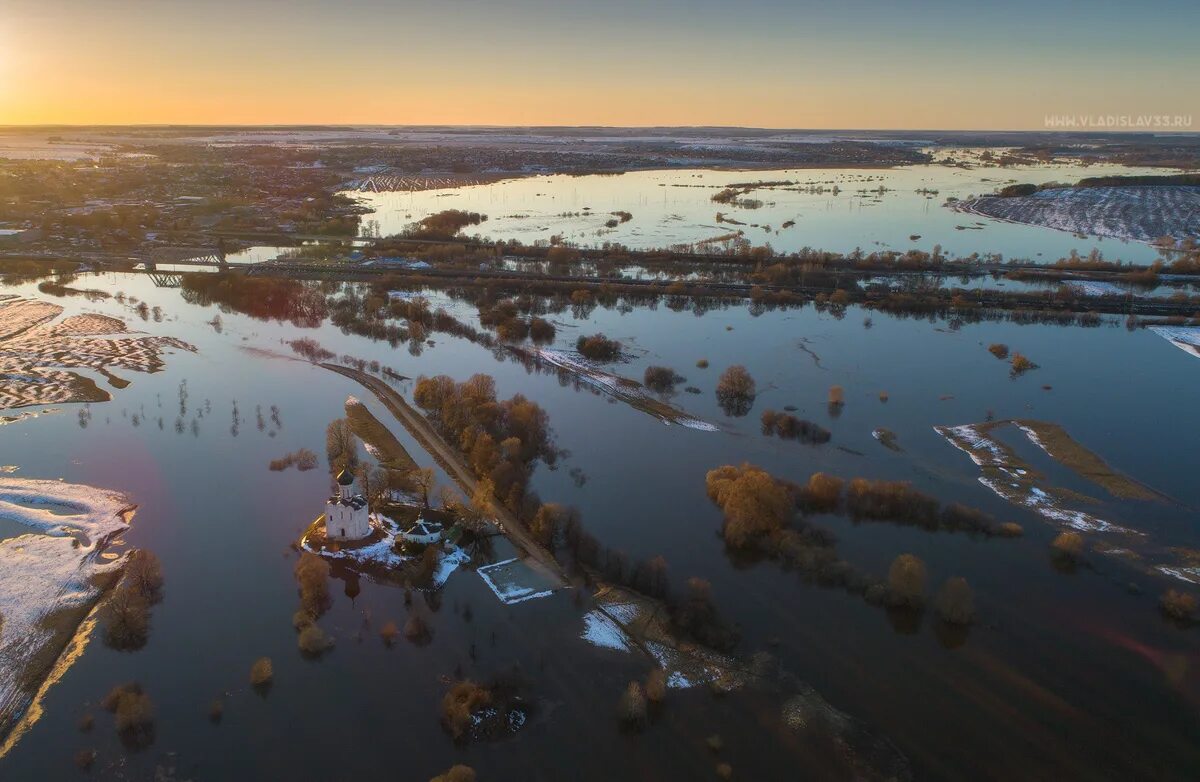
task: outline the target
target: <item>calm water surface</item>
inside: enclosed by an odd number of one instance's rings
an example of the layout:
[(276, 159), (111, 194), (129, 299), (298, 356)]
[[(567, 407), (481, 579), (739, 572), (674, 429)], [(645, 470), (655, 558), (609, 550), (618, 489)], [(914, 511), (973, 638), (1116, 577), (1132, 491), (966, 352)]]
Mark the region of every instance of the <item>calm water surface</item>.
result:
[[(583, 246), (614, 242), (634, 248), (655, 248), (697, 243), (741, 230), (754, 245), (769, 244), (777, 251), (792, 252), (808, 247), (838, 252), (942, 248), (948, 255), (992, 254), (1049, 263), (1076, 250), (1084, 254), (1097, 247), (1107, 258), (1149, 263), (1158, 256), (1148, 245), (1111, 238), (1083, 237), (1046, 228), (1013, 224), (955, 212), (943, 205), (946, 199), (988, 194), (1009, 183), (1077, 182), (1082, 177), (1170, 172), (1105, 164), (1086, 166), (1057, 164), (1000, 168), (963, 168), (927, 165), (882, 169), (787, 169), (763, 171), (721, 171), (694, 169), (631, 172), (619, 175), (544, 175), (464, 188), (412, 192), (350, 193), (371, 207), (383, 235), (397, 233), (411, 222), (445, 209), (460, 209), (486, 214), (489, 219), (475, 230), (494, 239), (516, 239), (529, 244), (557, 237)], [(758, 189), (744, 197), (764, 202), (757, 210), (712, 202), (712, 195), (730, 185), (755, 182), (791, 182), (789, 186)], [(634, 218), (611, 229), (604, 226), (616, 211), (630, 212)], [(744, 225), (716, 222), (717, 212)]]
[[(702, 689), (672, 692), (661, 721), (639, 737), (618, 732), (613, 715), (617, 693), (649, 668), (641, 658), (589, 646), (569, 594), (503, 607), (474, 573), (458, 571), (428, 613), (435, 637), (429, 646), (382, 646), (377, 628), (406, 616), (401, 589), (336, 581), (334, 608), (320, 623), (338, 639), (336, 649), (316, 662), (299, 656), (290, 620), (297, 601), (290, 544), (320, 511), (328, 488), (325, 471), (270, 473), (267, 462), (303, 446), (323, 454), (324, 430), (352, 393), (390, 422), (375, 400), (350, 380), (291, 358), (281, 339), (311, 336), (333, 351), (381, 361), (408, 376), (492, 374), (501, 398), (521, 392), (545, 407), (568, 460), (554, 472), (539, 465), (532, 486), (544, 500), (574, 504), (600, 541), (637, 557), (664, 554), (676, 586), (693, 574), (710, 580), (723, 613), (742, 627), (741, 655), (769, 649), (785, 667), (908, 755), (919, 778), (1195, 778), (1200, 772), (1200, 647), (1196, 634), (1160, 620), (1154, 601), (1169, 582), (1097, 553), (1073, 574), (1054, 569), (1046, 550), (1058, 529), (1034, 513), (1006, 503), (977, 482), (978, 469), (931, 427), (1018, 416), (1056, 422), (1114, 466), (1175, 499), (1174, 505), (1104, 501), (1092, 512), (1145, 533), (1147, 545), (1200, 547), (1194, 435), (1200, 428), (1195, 392), (1200, 363), (1150, 332), (1107, 326), (1091, 329), (897, 319), (852, 308), (840, 319), (810, 308), (753, 315), (741, 306), (697, 316), (660, 307), (560, 314), (559, 348), (594, 330), (622, 339), (632, 356), (615, 371), (639, 379), (648, 364), (672, 365), (702, 392), (673, 398), (686, 411), (720, 426), (718, 433), (679, 428), (441, 334), (419, 357), (324, 326), (304, 330), (225, 312), (220, 333), (207, 323), (216, 313), (134, 274), (82, 278), (74, 285), (123, 292), (164, 308), (164, 322), (144, 322), (117, 301), (57, 300), (69, 309), (123, 316), (141, 330), (188, 339), (199, 351), (168, 356), (166, 371), (132, 379), (81, 428), (75, 408), (0, 428), (0, 465), (18, 465), (17, 476), (87, 483), (128, 492), (140, 506), (126, 541), (160, 556), (168, 584), (145, 649), (115, 652), (96, 638), (44, 700), (45, 714), (0, 764), (3, 779), (52, 779), (75, 774), (71, 759), (77, 748), (99, 749), (98, 777), (146, 776), (172, 757), (185, 779), (429, 778), (457, 761), (472, 764), (484, 779), (708, 778), (713, 761), (702, 739), (718, 732), (739, 778), (825, 777), (778, 728), (778, 704), (755, 692), (717, 700)], [(862, 570), (882, 576), (897, 553), (912, 552), (925, 559), (933, 585), (962, 574), (974, 587), (979, 621), (965, 637), (949, 638), (929, 617), (912, 627), (843, 592), (810, 585), (771, 562), (733, 562), (719, 540), (720, 515), (703, 491), (706, 470), (745, 460), (800, 482), (816, 471), (911, 481), (944, 501), (958, 500), (1025, 526), (1020, 540), (988, 540), (828, 517), (816, 520), (837, 534), (839, 553)], [(457, 667), (474, 678), (518, 671), (539, 705), (530, 726), (509, 741), (457, 748), (438, 726), (438, 703)], [(127, 757), (97, 702), (115, 684), (137, 679), (158, 708), (155, 743)], [(833, 442), (816, 448), (761, 436), (760, 411), (787, 405), (833, 431)], [(747, 366), (761, 390), (749, 417), (727, 418), (712, 395), (717, 375), (733, 362)], [(985, 347), (1003, 341), (1041, 366), (1015, 381)], [(250, 663), (263, 654), (275, 660), (275, 685), (264, 698), (247, 688)], [(463, 199), (496, 197), (507, 188), (547, 189), (545, 179), (468, 190)], [(654, 211), (613, 192), (609, 203), (587, 194), (593, 208), (628, 208), (643, 219)], [(704, 204), (708, 193), (646, 185), (672, 211), (675, 196)], [(824, 407), (828, 387), (844, 386), (848, 404), (836, 419)], [(895, 431), (904, 452), (886, 451), (870, 434), (879, 425)], [(224, 721), (210, 725), (207, 706), (218, 695), (226, 698)], [(420, 463), (431, 463), (401, 427), (392, 429)], [(1049, 461), (1035, 465), (1072, 489), (1071, 477)], [(178, 433), (180, 383), (187, 382), (187, 410)], [(98, 715), (91, 734), (75, 727), (87, 711)], [(640, 174), (596, 180), (616, 186), (646, 176)], [(492, 215), (526, 207), (499, 201)], [(270, 423), (269, 406), (279, 406), (282, 428)], [(35, 285), (6, 291), (39, 297)], [(947, 211), (930, 201), (929, 221)], [(708, 172), (705, 180), (748, 178)]]

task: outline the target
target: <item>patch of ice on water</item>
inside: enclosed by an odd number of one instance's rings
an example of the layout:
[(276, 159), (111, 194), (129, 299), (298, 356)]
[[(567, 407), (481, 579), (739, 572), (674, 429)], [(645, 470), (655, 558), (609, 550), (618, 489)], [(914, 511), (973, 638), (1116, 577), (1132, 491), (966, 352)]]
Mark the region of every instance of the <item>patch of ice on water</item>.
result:
[(1167, 340), (1172, 344), (1191, 355), (1200, 358), (1200, 327), (1164, 326), (1151, 326), (1150, 330)]
[(1174, 566), (1160, 565), (1156, 569), (1164, 574), (1183, 581), (1193, 584), (1200, 584), (1200, 567), (1192, 566)]
[(554, 590), (540, 589), (536, 586), (521, 583), (514, 578), (504, 578), (507, 571), (515, 569), (510, 567), (515, 563), (519, 563), (519, 559), (515, 557), (479, 568), (477, 572), (485, 583), (502, 603), (510, 605), (548, 596), (552, 594)]

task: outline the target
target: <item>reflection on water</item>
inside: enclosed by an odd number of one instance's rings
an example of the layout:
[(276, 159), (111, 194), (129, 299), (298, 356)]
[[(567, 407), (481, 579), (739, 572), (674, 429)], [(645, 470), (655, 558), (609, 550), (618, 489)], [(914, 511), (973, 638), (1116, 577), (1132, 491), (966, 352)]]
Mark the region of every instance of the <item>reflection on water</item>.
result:
[[(130, 494), (141, 507), (126, 540), (158, 554), (168, 583), (146, 648), (126, 654), (92, 643), (41, 701), (42, 717), (0, 763), (4, 778), (58, 778), (74, 772), (64, 747), (95, 746), (98, 769), (113, 770), (124, 752), (110, 719), (93, 705), (115, 684), (137, 680), (156, 704), (156, 744), (129, 758), (125, 772), (149, 775), (168, 751), (196, 778), (332, 778), (373, 775), (405, 763), (404, 777), (427, 778), (464, 759), (488, 779), (521, 778), (533, 756), (544, 769), (569, 769), (580, 779), (709, 777), (715, 762), (703, 739), (718, 734), (738, 777), (780, 778), (780, 769), (813, 770), (823, 754), (780, 723), (781, 693), (743, 693), (716, 700), (704, 689), (671, 691), (661, 716), (640, 737), (619, 733), (614, 716), (618, 694), (648, 671), (642, 659), (581, 640), (585, 610), (568, 592), (507, 607), (468, 569), (456, 573), (424, 615), (434, 631), (429, 646), (382, 643), (379, 630), (408, 616), (402, 590), (363, 579), (351, 589), (335, 588), (334, 605), (322, 621), (338, 644), (319, 661), (300, 657), (291, 620), (297, 599), (290, 545), (322, 507), (329, 487), (325, 470), (271, 472), (270, 461), (304, 447), (324, 455), (325, 427), (353, 393), (382, 421), (390, 414), (347, 378), (277, 354), (291, 353), (281, 341), (309, 335), (329, 351), (378, 361), (406, 377), (490, 373), (500, 399), (520, 392), (546, 409), (560, 447), (570, 452), (559, 469), (536, 468), (530, 485), (544, 500), (576, 505), (589, 532), (634, 560), (664, 555), (673, 587), (696, 575), (710, 581), (720, 612), (740, 625), (740, 656), (764, 652), (814, 686), (825, 700), (892, 741), (912, 762), (916, 778), (1035, 777), (1194, 778), (1200, 765), (1196, 634), (1160, 620), (1156, 597), (1171, 582), (1096, 551), (1071, 575), (1055, 571), (1047, 551), (1056, 528), (978, 483), (979, 469), (932, 428), (1012, 417), (1058, 423), (1111, 466), (1179, 501), (1155, 506), (1102, 496), (1092, 511), (1169, 547), (1200, 548), (1193, 516), (1200, 494), (1188, 459), (1200, 415), (1193, 399), (1198, 362), (1153, 333), (1116, 327), (1084, 328), (908, 319), (850, 309), (842, 319), (814, 310), (685, 309), (595, 306), (556, 314), (555, 350), (569, 351), (578, 335), (604, 332), (629, 348), (619, 375), (640, 379), (649, 365), (673, 368), (701, 393), (679, 393), (670, 402), (719, 432), (667, 425), (624, 403), (496, 357), (483, 347), (439, 331), (419, 356), (339, 330), (306, 298), (304, 319), (294, 326), (264, 305), (264, 321), (225, 311), (220, 332), (209, 325), (217, 310), (133, 274), (88, 277), (85, 284), (161, 306), (167, 318), (138, 328), (187, 340), (198, 352), (178, 352), (159, 375), (137, 375), (107, 403), (93, 405), (86, 429), (70, 411), (9, 426), (0, 440), (0, 464), (20, 465), (20, 474), (105, 486)], [(899, 552), (924, 560), (933, 587), (963, 575), (973, 588), (978, 620), (968, 633), (950, 631), (929, 612), (893, 615), (768, 562), (733, 561), (718, 536), (722, 517), (704, 493), (707, 470), (747, 461), (795, 482), (816, 472), (909, 481), (943, 502), (961, 502), (1025, 527), (1025, 538), (1001, 541), (822, 516), (847, 562), (881, 578)], [(480, 679), (519, 671), (540, 708), (518, 739), (457, 750), (437, 722), (440, 699), (457, 672)], [(707, 214), (710, 191), (660, 188), (654, 181), (640, 207), (620, 192), (587, 195), (594, 212), (627, 208), (637, 221), (681, 198)], [(758, 412), (788, 410), (830, 431), (830, 443), (816, 447), (762, 435)], [(718, 375), (733, 363), (746, 366), (759, 394), (749, 417), (727, 416), (715, 394)], [(1039, 370), (1015, 379), (985, 348), (1002, 342), (1033, 357)], [(249, 689), (249, 666), (262, 655), (273, 659), (276, 682), (266, 699)], [(275, 408), (287, 427), (231, 426), (235, 401), (243, 424)], [(89, 308), (120, 316), (119, 303), (63, 301), (70, 314)], [(516, 183), (532, 192), (581, 184), (584, 178), (558, 184), (544, 178)], [(407, 452), (429, 465), (421, 447), (400, 427), (391, 428)], [(471, 308), (439, 296), (435, 301), (478, 326)], [(497, 185), (488, 230), (508, 211)], [(904, 450), (881, 448), (872, 433), (884, 427)], [(205, 710), (219, 696), (225, 705), (220, 725), (210, 724)], [(1000, 176), (1004, 172), (935, 170), (928, 176)], [(374, 741), (380, 725), (404, 726), (396, 740)], [(707, 173), (705, 184), (745, 180), (746, 174)], [(827, 407), (833, 385), (844, 389), (837, 417)], [(81, 735), (76, 722), (94, 711), (96, 728)], [(344, 752), (299, 752), (316, 745), (349, 748)], [(501, 538), (495, 560), (515, 555)]]

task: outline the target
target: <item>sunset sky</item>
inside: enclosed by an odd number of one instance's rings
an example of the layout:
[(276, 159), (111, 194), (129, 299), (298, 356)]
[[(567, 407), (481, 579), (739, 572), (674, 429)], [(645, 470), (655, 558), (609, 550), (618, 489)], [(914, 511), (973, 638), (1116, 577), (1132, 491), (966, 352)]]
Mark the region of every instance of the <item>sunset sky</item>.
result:
[(0, 124), (95, 123), (313, 124), (317, 123), (563, 125), (730, 125), (801, 128), (1040, 129), (1047, 115), (1193, 115), (1200, 124), (1200, 51), (1193, 38), (1200, 25), (1200, 1), (1076, 2), (1045, 0), (987, 4), (869, 0), (829, 3), (800, 0), (439, 0), (207, 0), (0, 0)]

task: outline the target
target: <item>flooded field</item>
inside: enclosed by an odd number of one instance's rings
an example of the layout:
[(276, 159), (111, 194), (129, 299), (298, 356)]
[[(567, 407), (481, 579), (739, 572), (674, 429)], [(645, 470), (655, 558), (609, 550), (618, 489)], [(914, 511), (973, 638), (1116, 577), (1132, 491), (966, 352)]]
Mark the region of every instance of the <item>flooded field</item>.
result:
[[(71, 775), (75, 751), (95, 749), (94, 776), (196, 779), (370, 776), (382, 767), (421, 780), (463, 761), (487, 779), (553, 779), (569, 765), (581, 779), (709, 777), (718, 758), (743, 778), (776, 778), (783, 767), (827, 778), (994, 778), (1191, 779), (1200, 773), (1200, 648), (1195, 629), (1163, 620), (1157, 599), (1168, 587), (1189, 588), (1200, 552), (1192, 439), (1200, 424), (1193, 394), (1200, 362), (1157, 333), (1110, 322), (1091, 328), (897, 318), (876, 312), (720, 307), (706, 312), (637, 303), (577, 304), (549, 315), (557, 334), (534, 350), (555, 360), (537, 370), (525, 358), (441, 332), (399, 347), (343, 332), (322, 315), (262, 311), (262, 319), (199, 303), (179, 289), (155, 288), (147, 275), (80, 276), (71, 285), (112, 295), (56, 298), (27, 283), (3, 292), (63, 307), (59, 318), (87, 316), (173, 348), (153, 373), (129, 365), (102, 400), (16, 420), (0, 429), (0, 464), (15, 466), (5, 480), (57, 480), (117, 493), (139, 506), (119, 544), (151, 550), (161, 561), (166, 584), (142, 649), (122, 652), (103, 642), (103, 630), (86, 621), (69, 655), (0, 757), (0, 776), (17, 780)], [(575, 506), (587, 531), (634, 562), (662, 555), (673, 591), (693, 576), (707, 580), (720, 614), (736, 626), (738, 677), (673, 676), (663, 706), (642, 734), (620, 731), (615, 709), (627, 682), (645, 677), (654, 663), (615, 628), (627, 600), (591, 601), (512, 563), (514, 547), (502, 537), (450, 575), (441, 592), (417, 593), (336, 568), (332, 606), (320, 623), (336, 644), (317, 658), (296, 651), (294, 544), (320, 513), (330, 489), (325, 462), (326, 428), (355, 396), (442, 485), (454, 480), (378, 399), (353, 379), (302, 360), (285, 342), (308, 337), (333, 355), (380, 362), (390, 385), (410, 401), (417, 376), (491, 374), (501, 400), (520, 393), (543, 407), (562, 455), (553, 468), (537, 465), (529, 486), (543, 501)], [(773, 558), (729, 554), (721, 538), (722, 513), (705, 492), (708, 471), (745, 462), (800, 485), (814, 474), (908, 482), (945, 506), (957, 502), (1023, 528), (1020, 537), (965, 532), (962, 527), (884, 523), (841, 513), (809, 512), (805, 521), (827, 532), (840, 557), (867, 579), (883, 579), (896, 556), (911, 552), (925, 563), (931, 593), (952, 577), (965, 577), (974, 593), (975, 624), (951, 628), (929, 610), (915, 615), (880, 607), (842, 583), (813, 579)], [(704, 190), (664, 187), (693, 175), (657, 173), (591, 180), (613, 190), (566, 196), (589, 179), (526, 179), (455, 194), (390, 195), (395, 209), (481, 208), (493, 215), (487, 231), (523, 224), (502, 217), (559, 194), (543, 211), (630, 209), (625, 235), (655, 244), (687, 237), (662, 222), (689, 204), (698, 226), (713, 188), (747, 176), (707, 172)], [(497, 676), (519, 684), (523, 704), (506, 738), (456, 744), (439, 725), (439, 706), (451, 680)], [(872, 206), (844, 192), (809, 222), (844, 231), (860, 212), (899, 204), (891, 230), (924, 233), (962, 218), (911, 192), (919, 178)], [(99, 702), (113, 686), (136, 680), (156, 704), (152, 741), (126, 747)], [(759, 416), (767, 410), (788, 411), (828, 431), (827, 443), (764, 435)], [(574, 350), (578, 337), (600, 332), (621, 342), (621, 357), (589, 375)], [(734, 363), (745, 366), (757, 387), (747, 406), (722, 404), (717, 377)], [(422, 642), (382, 642), (381, 628), (417, 612), (429, 628)], [(1068, 524), (1031, 498), (1036, 492), (1123, 532)], [(943, 427), (976, 427), (1006, 457), (990, 463)], [(302, 448), (321, 454), (321, 469), (272, 471), (268, 464)], [(474, 306), (430, 292), (431, 303), (481, 329)], [(640, 383), (650, 366), (671, 367), (682, 379), (654, 394)], [(270, 691), (250, 687), (250, 664), (266, 655), (274, 662)], [(1051, 541), (1071, 527), (1083, 541), (1069, 561), (1052, 554)], [(1037, 366), (1019, 373), (987, 349), (1002, 343)], [(413, 753), (373, 737), (383, 724), (407, 734)], [(1025, 228), (989, 224), (985, 231), (1023, 241)], [(5, 547), (20, 541), (17, 518), (0, 527)], [(1028, 471), (1002, 490), (988, 484), (1007, 470)], [(952, 184), (972, 172), (936, 170)], [(902, 209), (929, 222), (909, 229)], [(333, 283), (323, 293), (362, 292)]]
[[(700, 170), (638, 171), (617, 175), (545, 175), (452, 189), (352, 194), (372, 207), (382, 235), (397, 233), (411, 222), (445, 209), (463, 209), (489, 216), (477, 233), (496, 239), (516, 239), (529, 244), (558, 237), (565, 241), (594, 247), (610, 241), (638, 249), (686, 245), (714, 249), (738, 235), (756, 245), (769, 243), (777, 252), (794, 252), (806, 247), (839, 252), (918, 249), (929, 251), (937, 244), (950, 256), (992, 253), (1038, 262), (1051, 262), (1076, 250), (1084, 254), (1097, 247), (1110, 259), (1145, 263), (1156, 259), (1156, 251), (1143, 243), (1011, 223), (945, 208), (946, 199), (962, 199), (989, 194), (1011, 183), (1074, 183), (1083, 177), (1166, 172), (1104, 164), (1080, 166), (1059, 165), (965, 168), (936, 165), (876, 169)], [(713, 200), (728, 187), (739, 192), (728, 200)]]

